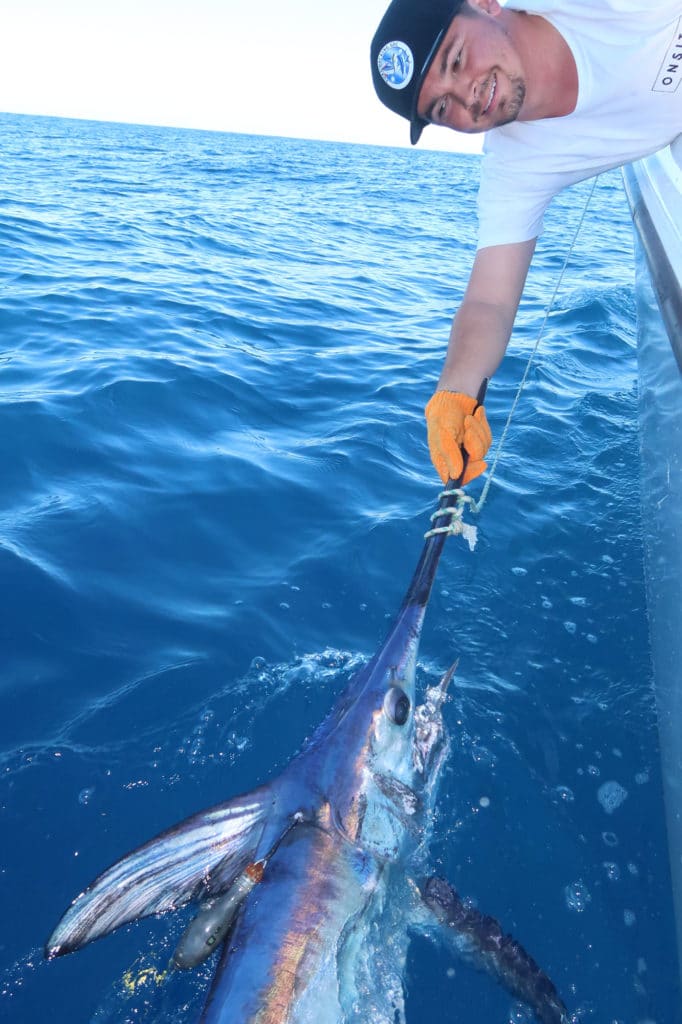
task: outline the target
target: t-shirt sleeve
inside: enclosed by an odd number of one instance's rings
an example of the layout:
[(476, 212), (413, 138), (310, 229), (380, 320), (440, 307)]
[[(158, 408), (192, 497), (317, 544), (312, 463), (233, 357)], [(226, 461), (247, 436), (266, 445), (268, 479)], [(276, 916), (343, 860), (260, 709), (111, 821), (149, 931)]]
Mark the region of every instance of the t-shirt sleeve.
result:
[(542, 181), (542, 175), (533, 174), (529, 167), (521, 166), (512, 160), (500, 160), (494, 153), (486, 153), (482, 158), (480, 183), (478, 197), (478, 248), (527, 241), (541, 235), (545, 211), (556, 192), (555, 184)]

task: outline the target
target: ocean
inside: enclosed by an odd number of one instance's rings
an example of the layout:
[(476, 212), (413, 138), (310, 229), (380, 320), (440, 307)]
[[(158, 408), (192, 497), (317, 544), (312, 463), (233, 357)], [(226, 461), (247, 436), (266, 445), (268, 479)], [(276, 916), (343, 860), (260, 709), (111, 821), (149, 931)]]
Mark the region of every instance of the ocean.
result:
[[(4, 115), (0, 159), (0, 579), (0, 756), (1, 862), (0, 1015), (11, 1024), (195, 1020), (211, 971), (170, 982), (162, 974), (181, 925), (170, 917), (132, 925), (75, 955), (46, 964), (41, 947), (70, 900), (117, 857), (183, 817), (275, 776), (325, 715), (353, 669), (375, 651), (411, 576), (440, 486), (426, 450), (423, 410), (438, 377), (452, 314), (462, 296), (474, 250), (478, 156)], [(457, 683), (446, 713), (452, 747), (440, 792), (432, 846), (433, 868), (521, 940), (556, 983), (569, 1007), (590, 1024), (680, 1024), (680, 1009), (644, 586), (640, 503), (633, 239), (619, 172), (599, 178), (504, 443), (471, 553), (459, 538), (447, 541), (421, 644), (420, 679), (431, 683), (458, 657)], [(497, 445), (592, 185), (588, 182), (565, 193), (550, 209), (507, 358), (489, 388), (486, 406)], [(490, 979), (420, 939), (410, 957), (406, 982), (409, 1024), (442, 1021), (531, 1024), (527, 1013)]]

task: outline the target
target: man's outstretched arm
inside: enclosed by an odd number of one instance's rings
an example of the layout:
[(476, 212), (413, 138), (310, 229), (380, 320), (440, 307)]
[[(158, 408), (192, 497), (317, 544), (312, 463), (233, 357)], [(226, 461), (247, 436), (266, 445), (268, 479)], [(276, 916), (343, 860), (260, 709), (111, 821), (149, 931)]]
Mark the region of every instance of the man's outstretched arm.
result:
[(447, 354), (437, 388), (462, 392), (475, 396), (484, 377), (491, 378), (501, 362), (510, 338), (536, 241), (532, 241), (489, 247), (477, 251), (466, 292), (453, 321)]
[(426, 408), (429, 446), (432, 460), (444, 483), (449, 476), (456, 480), (462, 470), (462, 446), (467, 452), (470, 460), (465, 482), (480, 474), (487, 467), (483, 459), (492, 439), (482, 407), (474, 413), (475, 399), (484, 378), (490, 378), (498, 368), (508, 344), (536, 241), (532, 239), (525, 242), (487, 247), (478, 251), (463, 300), (453, 320), (447, 354), (436, 392)]

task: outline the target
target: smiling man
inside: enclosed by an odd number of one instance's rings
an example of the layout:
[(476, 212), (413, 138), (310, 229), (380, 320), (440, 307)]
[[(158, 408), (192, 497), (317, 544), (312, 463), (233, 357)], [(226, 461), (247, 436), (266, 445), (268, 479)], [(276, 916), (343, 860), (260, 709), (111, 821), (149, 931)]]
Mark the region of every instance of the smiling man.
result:
[(483, 407), (476, 408), (475, 397), (484, 378), (492, 376), (505, 353), (545, 211), (551, 200), (562, 188), (649, 154), (669, 144), (682, 130), (682, 0), (532, 0), (530, 4), (509, 0), (504, 7), (495, 0), (393, 0), (380, 24), (371, 46), (372, 75), (377, 95), (386, 106), (410, 122), (410, 141), (415, 144), (428, 124), (466, 132), (486, 132), (478, 201), (479, 229), (478, 248), (464, 298), (454, 318), (445, 362), (437, 390), (426, 407), (429, 448), (435, 466), (443, 481), (462, 473), (462, 448), (469, 454), (466, 482), (483, 472), (491, 437)]

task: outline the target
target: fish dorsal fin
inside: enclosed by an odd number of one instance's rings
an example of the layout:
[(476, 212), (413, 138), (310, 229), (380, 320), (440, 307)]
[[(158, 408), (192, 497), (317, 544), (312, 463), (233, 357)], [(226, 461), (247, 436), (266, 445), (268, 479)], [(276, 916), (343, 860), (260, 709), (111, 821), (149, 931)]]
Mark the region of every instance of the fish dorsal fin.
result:
[(60, 921), (46, 944), (45, 954), (48, 959), (71, 952), (133, 920), (176, 909), (210, 889), (224, 889), (254, 855), (265, 821), (273, 804), (272, 787), (266, 786), (199, 813), (164, 832), (116, 862), (75, 899)]

